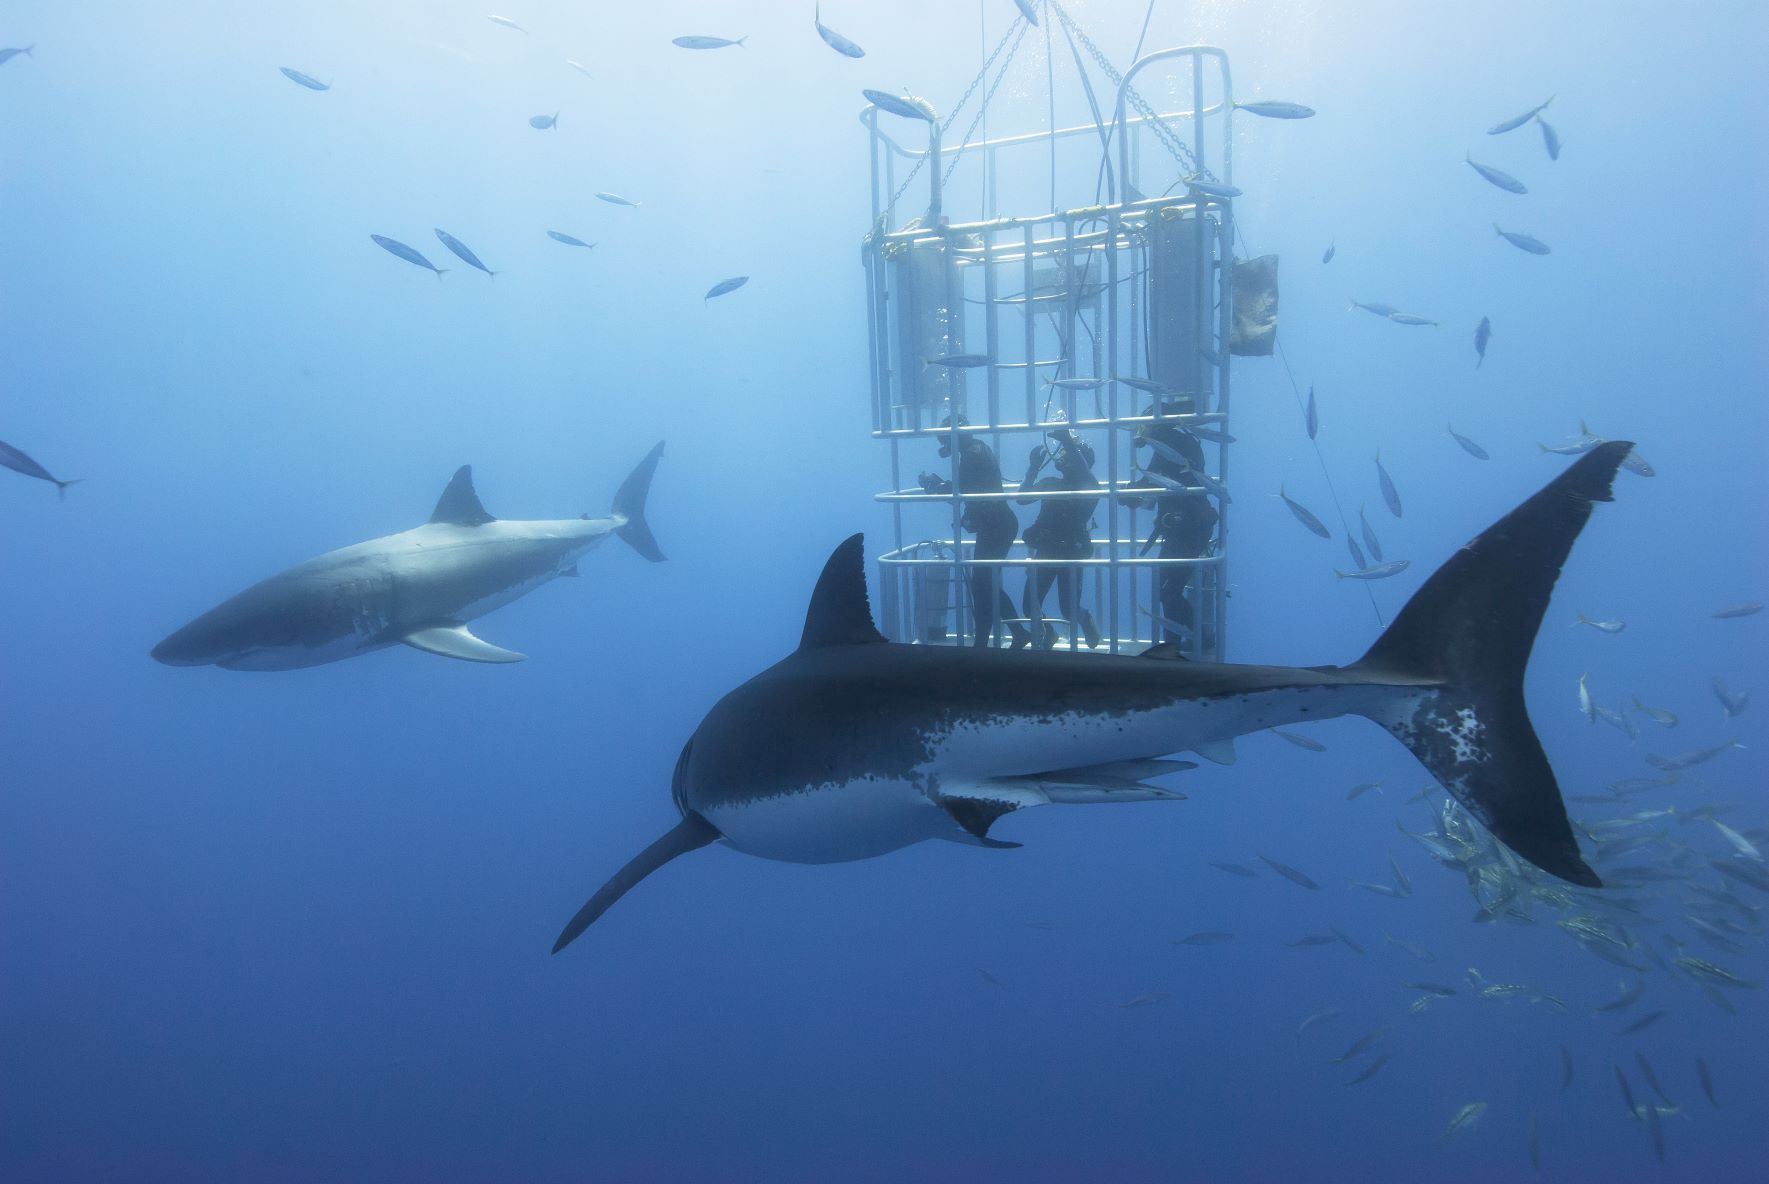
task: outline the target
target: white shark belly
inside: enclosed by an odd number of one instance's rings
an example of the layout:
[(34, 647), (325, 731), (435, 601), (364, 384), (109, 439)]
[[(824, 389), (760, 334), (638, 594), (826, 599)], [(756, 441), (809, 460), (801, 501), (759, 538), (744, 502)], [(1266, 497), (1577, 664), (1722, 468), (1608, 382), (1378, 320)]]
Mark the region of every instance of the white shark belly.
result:
[(700, 812), (734, 848), (750, 855), (788, 862), (816, 864), (866, 859), (929, 839), (957, 833), (956, 823), (911, 780), (863, 777), (791, 793), (714, 805)]

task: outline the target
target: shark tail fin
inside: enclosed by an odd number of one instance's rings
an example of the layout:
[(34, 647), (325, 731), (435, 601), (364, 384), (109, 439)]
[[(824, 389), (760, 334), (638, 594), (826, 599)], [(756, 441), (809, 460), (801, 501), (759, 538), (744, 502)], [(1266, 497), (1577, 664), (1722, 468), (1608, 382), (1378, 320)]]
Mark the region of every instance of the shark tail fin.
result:
[(1351, 669), (1374, 680), (1410, 689), (1367, 714), (1408, 747), (1456, 800), (1510, 848), (1542, 869), (1575, 884), (1597, 888), (1602, 883), (1580, 855), (1554, 774), (1528, 717), (1523, 692), (1524, 671), (1558, 575), (1596, 502), (1612, 500), (1611, 482), (1632, 445), (1618, 440), (1595, 447), (1549, 484), (1459, 550), (1424, 583), (1369, 652)]
[(58, 498), (65, 501), (65, 496), (67, 488), (73, 485), (81, 483), (84, 479), (80, 478), (60, 480), (55, 480), (55, 484), (58, 492)]
[(669, 831), (652, 843), (625, 865), (586, 901), (561, 932), (551, 951), (556, 954), (579, 936), (628, 891), (657, 869), (679, 856), (708, 845), (721, 837), (718, 831), (700, 815), (690, 811)]
[(665, 444), (660, 441), (635, 468), (624, 481), (615, 495), (612, 512), (617, 519), (624, 519), (617, 528), (618, 535), (643, 557), (653, 562), (661, 562), (666, 559), (653, 536), (645, 516), (645, 506), (649, 488)]

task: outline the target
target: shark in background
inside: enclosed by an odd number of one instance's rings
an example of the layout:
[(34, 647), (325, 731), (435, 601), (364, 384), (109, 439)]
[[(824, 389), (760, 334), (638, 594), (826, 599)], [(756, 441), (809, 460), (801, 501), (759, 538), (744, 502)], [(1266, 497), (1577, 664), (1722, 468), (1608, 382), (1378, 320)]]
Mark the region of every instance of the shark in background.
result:
[(449, 482), (428, 522), (416, 528), (330, 552), (266, 579), (208, 611), (155, 646), (151, 657), (170, 666), (215, 665), (234, 670), (273, 671), (325, 664), (399, 644), (441, 656), (482, 663), (515, 663), (526, 656), (480, 640), (467, 624), (556, 578), (578, 576), (577, 561), (614, 533), (651, 562), (665, 560), (645, 519), (645, 500), (664, 446), (660, 441), (621, 484), (608, 517), (525, 521), (498, 520), (485, 510), (474, 489), (470, 465), (461, 467)]
[(1596, 502), (1612, 500), (1611, 483), (1632, 445), (1621, 441), (1598, 444), (1548, 485), (1456, 552), (1427, 580), (1367, 653), (1349, 666), (1292, 667), (1192, 662), (1165, 643), (1134, 657), (888, 643), (874, 625), (867, 596), (860, 535), (852, 536), (832, 553), (813, 591), (799, 648), (716, 703), (685, 746), (675, 768), (671, 794), (681, 821), (619, 870), (570, 920), (553, 946), (558, 953), (644, 877), (678, 856), (715, 842), (764, 858), (807, 864), (858, 860), (935, 838), (997, 848), (1018, 846), (990, 836), (992, 825), (1017, 810), (1046, 804), (1157, 800), (1183, 797), (1146, 779), (1192, 766), (1159, 758), (1184, 750), (1226, 763), (1235, 737), (1274, 726), (1357, 714), (1373, 720), (1406, 746), (1456, 800), (1512, 850), (1549, 873), (1580, 886), (1602, 886), (1579, 851), (1555, 777), (1525, 711), (1524, 671), (1559, 572)]

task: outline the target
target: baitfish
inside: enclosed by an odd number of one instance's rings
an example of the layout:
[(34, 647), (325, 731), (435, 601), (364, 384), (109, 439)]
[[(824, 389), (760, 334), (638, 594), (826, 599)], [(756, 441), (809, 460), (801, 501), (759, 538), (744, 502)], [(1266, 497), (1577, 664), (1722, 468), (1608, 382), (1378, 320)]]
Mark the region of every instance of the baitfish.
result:
[(916, 96), (904, 95), (900, 96), (880, 90), (864, 89), (861, 94), (867, 101), (881, 110), (906, 118), (923, 120), (931, 124), (939, 121), (930, 104)]
[(1319, 426), (1319, 420), (1314, 386), (1310, 386), (1305, 413), (1305, 427), (1308, 437), (1312, 440), (1316, 438)]
[(1483, 317), (1476, 330), (1474, 340), (1474, 346), (1477, 352), (1477, 369), (1483, 364), (1487, 346), (1491, 338), (1492, 333), (1490, 317)]
[(569, 234), (554, 230), (548, 230), (546, 233), (548, 237), (565, 245), (587, 248), (592, 248), (596, 244), (587, 242)]
[(288, 67), (279, 67), (281, 73), (290, 80), (303, 87), (313, 91), (320, 92), (329, 90), (331, 84), (323, 83), (309, 75)]
[(1334, 569), (1334, 573), (1337, 579), (1379, 580), (1389, 578), (1405, 571), (1411, 564), (1407, 559), (1387, 562), (1352, 572), (1344, 572)]
[(1378, 1028), (1361, 1036), (1342, 1054), (1330, 1062), (1334, 1064), (1341, 1064), (1353, 1059), (1372, 1048), (1384, 1033), (1386, 1029)]
[(1388, 319), (1395, 323), (1410, 326), (1426, 326), (1437, 327), (1440, 323), (1417, 315), (1401, 312), (1389, 314)]
[(703, 302), (732, 292), (744, 286), (750, 278), (746, 276), (737, 276), (720, 281), (712, 286), (704, 295)]
[(1364, 512), (1364, 507), (1360, 504), (1360, 524), (1364, 545), (1371, 557), (1379, 563), (1383, 561), (1383, 553), (1378, 539)]
[(1227, 873), (1243, 877), (1254, 877), (1257, 873), (1252, 869), (1241, 864), (1228, 862), (1213, 862), (1209, 865)]
[(1185, 178), (1185, 183), (1190, 190), (1208, 197), (1220, 199), (1232, 199), (1242, 195), (1242, 191), (1237, 187), (1219, 182), (1202, 179), (1198, 174)]
[(1272, 727), (1268, 730), (1273, 734), (1305, 750), (1316, 752), (1327, 752), (1326, 746), (1318, 741), (1308, 736)]
[(1538, 116), (1553, 100), (1553, 95), (1547, 100), (1519, 116), (1500, 122), (1489, 129), (1487, 134), (1494, 135), (1506, 133), (1522, 126)]
[(1505, 191), (1520, 195), (1527, 194), (1527, 188), (1517, 179), (1497, 168), (1472, 161), (1471, 157), (1465, 157), (1465, 162), (1483, 178), (1493, 185)]
[(1353, 800), (1367, 792), (1381, 787), (1382, 782), (1374, 782), (1360, 783), (1351, 787), (1346, 796), (1347, 801)]
[(1398, 518), (1403, 517), (1403, 508), (1398, 492), (1392, 479), (1381, 462), (1379, 450), (1375, 458), (1375, 464), (1378, 472), (1379, 484), (1385, 503), (1393, 515)]
[(1565, 1045), (1560, 1045), (1561, 1071), (1561, 1088), (1562, 1092), (1570, 1088), (1574, 1079), (1574, 1063), (1571, 1053)]
[(1354, 568), (1360, 570), (1370, 566), (1355, 537), (1348, 533), (1346, 539)]
[(1206, 931), (1192, 934), (1182, 939), (1175, 939), (1174, 944), (1193, 946), (1209, 946), (1226, 944), (1234, 940), (1234, 934), (1221, 931)]
[(1329, 945), (1338, 943), (1340, 938), (1331, 934), (1319, 934), (1317, 935), (1310, 935), (1285, 943), (1288, 947), (1292, 948)]
[(490, 269), (462, 242), (444, 230), (436, 228), (435, 233), (444, 246), (464, 262), (490, 276), (495, 276), (495, 272)]
[(1336, 1008), (1326, 1008), (1311, 1014), (1303, 1019), (1296, 1030), (1298, 1037), (1312, 1027), (1338, 1017), (1342, 1013)]
[(1331, 537), (1329, 530), (1311, 511), (1287, 496), (1281, 483), (1280, 488), (1280, 497), (1298, 521), (1313, 533), (1324, 539)]
[(1286, 879), (1304, 888), (1312, 890), (1318, 890), (1319, 886), (1315, 881), (1297, 869), (1271, 859), (1261, 854), (1257, 857), (1273, 870)]
[(952, 369), (967, 369), (983, 367), (992, 363), (990, 355), (977, 353), (959, 353), (924, 358), (925, 363)]
[(0, 467), (5, 467), (26, 476), (45, 481), (56, 486), (60, 497), (65, 497), (65, 491), (68, 486), (78, 483), (84, 479), (71, 479), (63, 480), (55, 478), (34, 459), (22, 451), (0, 440)]
[(414, 265), (430, 270), (440, 279), (447, 269), (438, 269), (423, 255), (410, 246), (391, 238), (376, 234), (370, 235), (372, 241), (396, 257)]
[(1256, 101), (1249, 103), (1235, 103), (1235, 108), (1260, 117), (1293, 120), (1312, 118), (1316, 113), (1314, 109), (1297, 103), (1281, 101)]
[(1504, 230), (1495, 223), (1494, 228), (1497, 235), (1521, 250), (1536, 255), (1547, 255), (1551, 253), (1551, 248), (1540, 240), (1526, 233)]
[(486, 19), (493, 23), (512, 30), (526, 34), (529, 32), (526, 28), (510, 18), (498, 15), (487, 15)]
[(814, 23), (817, 33), (824, 42), (837, 52), (849, 58), (857, 59), (865, 57), (865, 51), (853, 41), (820, 22), (820, 3), (814, 7)]
[(1453, 429), (1453, 425), (1446, 425), (1448, 433), (1465, 452), (1479, 460), (1489, 460), (1490, 456), (1482, 446), (1468, 438), (1458, 433)]
[(1347, 1085), (1356, 1085), (1368, 1080), (1381, 1070), (1386, 1064), (1389, 1059), (1387, 1053), (1378, 1057), (1359, 1073), (1345, 1083)]
[(689, 35), (672, 38), (672, 44), (685, 49), (696, 50), (708, 50), (743, 46), (748, 37), (739, 38), (735, 40), (712, 36)]
[(1668, 758), (1649, 753), (1645, 758), (1649, 764), (1666, 772), (1678, 771), (1701, 764), (1731, 749), (1746, 747), (1733, 739), (1724, 743), (1687, 752)]
[(1471, 1102), (1461, 1107), (1448, 1123), (1442, 1138), (1448, 1139), (1459, 1131), (1475, 1123), (1488, 1107), (1485, 1102)]
[(1601, 632), (1609, 634), (1617, 634), (1626, 629), (1626, 623), (1620, 620), (1594, 620), (1585, 616), (1582, 612), (1578, 612), (1574, 624), (1575, 628), (1579, 624), (1587, 625)]
[(1336, 254), (1336, 244), (1330, 244), (1324, 253), (1321, 261), (1323, 265), (1330, 263)]
[(1667, 1013), (1662, 1010), (1656, 1010), (1646, 1014), (1638, 1020), (1621, 1030), (1620, 1034), (1627, 1035), (1638, 1033), (1660, 1021)]
[(1539, 125), (1545, 150), (1551, 160), (1558, 161), (1561, 149), (1561, 142), (1556, 129), (1538, 116), (1535, 121)]
[(1731, 720), (1742, 714), (1748, 704), (1749, 692), (1731, 692), (1722, 679), (1715, 677), (1711, 681), (1712, 690), (1721, 704), (1726, 719)]
[(555, 129), (559, 112), (555, 111), (552, 115), (541, 114), (530, 117), (528, 122), (531, 127), (537, 130)]
[(1393, 316), (1401, 311), (1393, 306), (1382, 303), (1365, 303), (1348, 298), (1348, 311), (1353, 308), (1362, 309), (1376, 315), (1386, 318)]
[(634, 209), (639, 208), (640, 203), (615, 193), (603, 191), (597, 191), (594, 196), (607, 203)]
[(1763, 610), (1764, 604), (1760, 602), (1741, 602), (1724, 606), (1711, 614), (1714, 619), (1736, 619), (1756, 615)]

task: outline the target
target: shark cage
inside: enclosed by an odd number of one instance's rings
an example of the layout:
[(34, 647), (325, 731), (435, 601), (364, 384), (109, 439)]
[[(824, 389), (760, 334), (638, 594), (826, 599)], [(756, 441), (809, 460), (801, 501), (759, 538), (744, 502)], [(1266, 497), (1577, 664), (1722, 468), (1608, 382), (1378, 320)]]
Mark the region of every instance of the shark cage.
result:
[[(1032, 645), (1133, 653), (1161, 642), (1194, 659), (1221, 660), (1227, 640), (1231, 357), (1270, 353), (1275, 325), (1275, 259), (1236, 263), (1233, 253), (1233, 99), (1228, 57), (1216, 47), (1192, 46), (1147, 52), (1120, 75), (1054, 0), (1094, 119), (1072, 127), (1049, 122), (1045, 130), (988, 138), (986, 109), (1030, 23), (1017, 19), (966, 93), (996, 71), (961, 143), (942, 144), (948, 126), (923, 99), (872, 92), (861, 117), (871, 136), (873, 229), (864, 242), (869, 320), (873, 435), (891, 448), (891, 489), (876, 496), (892, 508), (893, 546), (879, 557), (883, 629), (893, 640), (916, 644)], [(1084, 49), (1117, 89), (1111, 114), (1104, 116), (1080, 58)], [(1135, 89), (1138, 78), (1153, 79), (1182, 109), (1158, 113)], [(1093, 198), (1073, 207), (1058, 200), (1066, 185)], [(963, 222), (951, 216), (960, 199), (980, 216)], [(1028, 457), (1025, 478), (1011, 480), (1020, 456)], [(1031, 507), (1035, 520), (1022, 523), (1014, 506)]]

